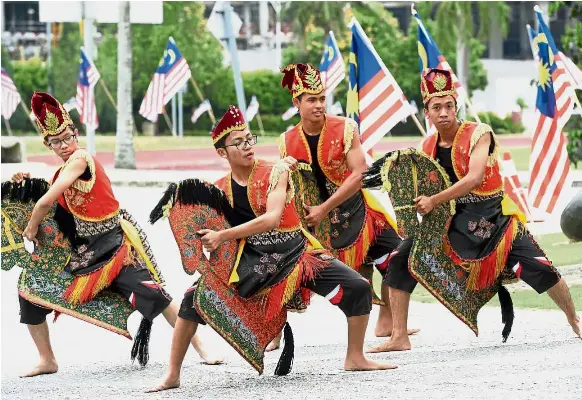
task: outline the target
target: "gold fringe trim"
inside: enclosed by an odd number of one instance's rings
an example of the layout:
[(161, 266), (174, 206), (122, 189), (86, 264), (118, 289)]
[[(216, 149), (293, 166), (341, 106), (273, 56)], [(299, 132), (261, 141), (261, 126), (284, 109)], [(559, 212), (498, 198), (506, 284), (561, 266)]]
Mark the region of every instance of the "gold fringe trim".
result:
[(79, 149), (73, 153), (65, 163), (61, 169), (61, 171), (65, 168), (71, 163), (75, 160), (82, 159), (86, 161), (90, 171), (91, 177), (89, 181), (85, 181), (81, 179), (74, 180), (72, 187), (80, 191), (85, 193), (89, 193), (93, 187), (95, 183), (96, 179), (95, 168), (95, 162), (92, 156), (84, 149)]
[(344, 154), (347, 154), (351, 149), (355, 132), (357, 128), (357, 124), (354, 120), (350, 118), (346, 118), (344, 124)]
[(472, 134), (470, 141), (469, 155), (473, 150), (477, 143), (483, 135), (490, 132), (492, 139), (494, 143), (494, 149), (493, 153), (488, 156), (487, 166), (492, 167), (497, 163), (498, 157), (499, 148), (499, 144), (495, 135), (491, 127), (487, 124), (483, 123), (479, 123)]
[(281, 134), (280, 135), (276, 141), (279, 151), (281, 159), (287, 156), (286, 149), (286, 141), (285, 143), (286, 137), (286, 132)]
[[(267, 191), (267, 196), (275, 189), (279, 182), (280, 177), (282, 173), (286, 172), (290, 172), (289, 166), (282, 160), (277, 161), (272, 168), (269, 180), (269, 185)], [(286, 192), (286, 204), (289, 204), (293, 199), (295, 195), (295, 190), (293, 181), (289, 176), (288, 181), (288, 188)]]

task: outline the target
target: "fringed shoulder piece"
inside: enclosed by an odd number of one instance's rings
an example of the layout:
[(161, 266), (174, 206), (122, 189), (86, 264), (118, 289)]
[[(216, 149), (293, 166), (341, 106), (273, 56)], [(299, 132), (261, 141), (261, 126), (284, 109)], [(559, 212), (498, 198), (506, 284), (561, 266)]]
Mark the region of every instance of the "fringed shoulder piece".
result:
[(382, 157), (373, 162), (373, 163), (363, 175), (363, 188), (370, 189), (377, 189), (383, 187), (382, 172), (386, 161), (392, 154), (392, 152), (388, 152)]
[(2, 200), (17, 201), (25, 203), (30, 201), (37, 202), (49, 189), (50, 185), (46, 180), (37, 178), (26, 178), (20, 183), (15, 183), (8, 181), (3, 182), (1, 186), (1, 196)]
[(163, 217), (167, 217), (171, 209), (175, 204), (190, 205), (206, 205), (215, 210), (220, 214), (229, 219), (233, 210), (225, 193), (213, 184), (195, 178), (184, 180), (177, 184), (172, 183), (168, 188), (158, 203), (154, 208), (150, 214), (150, 223), (154, 223)]
[[(282, 160), (279, 160), (272, 168), (269, 180), (269, 185), (267, 191), (267, 195), (273, 190), (275, 189), (279, 181), (280, 177), (283, 172), (290, 172), (289, 166)], [(288, 179), (288, 186), (286, 198), (286, 204), (288, 204), (294, 199), (295, 191), (292, 179)]]
[(492, 128), (487, 124), (483, 123), (479, 123), (473, 132), (471, 136), (470, 143), (469, 154), (471, 154), (474, 148), (481, 137), (487, 133), (491, 133), (491, 138), (494, 143), (494, 148), (492, 152), (488, 157), (487, 165), (491, 167), (497, 162), (498, 158), (499, 144), (495, 135)]
[(356, 130), (358, 125), (357, 125), (356, 121), (350, 118), (346, 118), (344, 128), (344, 154), (346, 154), (350, 151), (353, 141), (354, 134)]
[(286, 137), (286, 132), (282, 133), (281, 133), (277, 140), (277, 144), (281, 158), (286, 157), (286, 141), (285, 143)]
[(62, 168), (63, 169), (67, 167), (70, 163), (77, 159), (81, 159), (85, 160), (90, 171), (91, 178), (87, 181), (80, 179), (75, 180), (72, 187), (82, 192), (86, 193), (90, 192), (93, 187), (95, 183), (96, 177), (95, 166), (95, 162), (92, 156), (84, 149), (79, 149), (73, 153), (65, 163)]

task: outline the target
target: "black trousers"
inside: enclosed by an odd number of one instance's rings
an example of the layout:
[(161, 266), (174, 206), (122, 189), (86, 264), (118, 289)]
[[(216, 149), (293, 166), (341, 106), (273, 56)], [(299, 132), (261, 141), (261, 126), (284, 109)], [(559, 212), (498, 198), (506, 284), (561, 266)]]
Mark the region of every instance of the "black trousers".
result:
[[(331, 259), (328, 266), (318, 273), (316, 277), (312, 280), (304, 283), (302, 286), (327, 299), (342, 310), (347, 317), (366, 315), (369, 314), (372, 308), (372, 296), (369, 282), (357, 272), (336, 259)], [(196, 288), (196, 284), (187, 290), (182, 301), (178, 316), (187, 320), (195, 321), (201, 324), (205, 323), (194, 307), (193, 298)]]
[[(164, 289), (153, 281), (149, 272), (146, 268), (138, 269), (131, 265), (128, 265), (123, 268), (117, 277), (109, 288), (119, 293), (130, 301), (135, 309), (139, 311), (144, 317), (151, 321), (161, 313), (170, 303), (172, 299), (169, 294), (166, 293)], [(19, 296), (20, 308), (20, 322), (29, 325), (37, 325), (41, 324), (46, 320), (46, 316), (52, 312), (52, 309), (39, 306)]]
[[(516, 237), (508, 256), (506, 268), (512, 269), (518, 277), (530, 286), (540, 294), (543, 293), (555, 285), (560, 279), (560, 274), (552, 265), (535, 241), (527, 232), (523, 232)], [(417, 282), (410, 273), (408, 267), (408, 260), (413, 243), (412, 239), (407, 239), (402, 242), (391, 256), (383, 284), (396, 289), (402, 290), (409, 293), (413, 292)]]

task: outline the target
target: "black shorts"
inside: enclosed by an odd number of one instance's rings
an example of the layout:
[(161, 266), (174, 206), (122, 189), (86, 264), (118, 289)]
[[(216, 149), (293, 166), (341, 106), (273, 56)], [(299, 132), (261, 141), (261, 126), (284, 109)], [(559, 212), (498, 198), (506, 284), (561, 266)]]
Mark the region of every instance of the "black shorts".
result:
[[(369, 314), (372, 308), (372, 294), (369, 282), (357, 272), (340, 261), (336, 259), (330, 259), (328, 266), (318, 273), (314, 279), (303, 284), (302, 286), (327, 299), (334, 305), (338, 306), (347, 317), (366, 315)], [(203, 324), (204, 322), (194, 307), (194, 295), (196, 287), (196, 283), (186, 291), (183, 298), (178, 316), (184, 319), (194, 321)]]
[[(539, 293), (543, 293), (555, 285), (560, 279), (560, 274), (543, 252), (529, 233), (526, 231), (517, 236), (508, 255), (506, 268), (510, 269), (523, 281)], [(405, 239), (390, 258), (387, 272), (383, 281), (384, 285), (410, 293), (412, 293), (417, 283), (417, 282), (410, 273), (408, 267), (408, 259), (412, 245), (412, 239)]]
[[(137, 310), (146, 318), (151, 321), (161, 313), (170, 303), (172, 299), (166, 291), (154, 281), (146, 268), (138, 269), (131, 265), (124, 267), (109, 288), (127, 298), (136, 310)], [(39, 306), (19, 296), (20, 310), (20, 322), (29, 325), (38, 325), (42, 323), (46, 320), (46, 316), (52, 312), (52, 309)]]

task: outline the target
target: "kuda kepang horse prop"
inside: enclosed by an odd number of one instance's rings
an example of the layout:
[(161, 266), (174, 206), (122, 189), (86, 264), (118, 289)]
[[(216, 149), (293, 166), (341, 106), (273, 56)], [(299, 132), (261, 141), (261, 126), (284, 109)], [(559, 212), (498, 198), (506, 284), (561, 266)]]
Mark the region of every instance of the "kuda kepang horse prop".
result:
[(21, 183), (3, 182), (1, 187), (2, 193), (1, 224), (2, 228), (1, 239), (2, 269), (7, 271), (17, 266), (23, 269), (17, 282), (19, 295), (35, 304), (55, 310), (56, 316), (61, 313), (75, 317), (131, 339), (127, 326), (127, 319), (134, 310), (128, 300), (119, 294), (106, 289), (101, 292), (90, 302), (73, 305), (66, 301), (63, 295), (75, 278), (65, 268), (71, 256), (72, 249), (71, 244), (74, 240), (75, 226), (71, 216), (56, 201), (40, 225), (37, 236), (38, 244), (32, 254), (25, 250), (22, 233), (30, 219), (35, 203), (49, 190), (49, 185), (44, 179), (26, 179)]
[(401, 237), (414, 239), (408, 262), (409, 270), (413, 277), (477, 335), (478, 334), (477, 317), (479, 311), (495, 294), (499, 295), (502, 313), (502, 321), (505, 325), (502, 334), (504, 343), (511, 330), (514, 315), (512, 302), (508, 291), (502, 285), (502, 281), (513, 277), (501, 274), (492, 285), (480, 290), (468, 289), (468, 282), (472, 273), (470, 265), (455, 265), (450, 256), (447, 247), (448, 228), (456, 212), (455, 202), (451, 201), (438, 205), (429, 213), (419, 219), (413, 199), (421, 195), (428, 196), (434, 195), (450, 187), (451, 183), (447, 173), (438, 162), (421, 151), (412, 148), (390, 152), (375, 162), (364, 175), (363, 186), (367, 188), (377, 188), (388, 192), (397, 218), (398, 233)]
[(167, 217), (180, 252), (184, 271), (191, 275), (197, 271), (202, 275), (196, 284), (194, 299), (194, 307), (205, 322), (217, 332), (254, 368), (262, 375), (264, 368), (264, 353), (267, 346), (285, 326), (285, 346), (274, 374), (283, 376), (291, 371), (294, 345), (290, 326), (286, 322), (286, 309), (284, 308), (273, 318), (267, 320), (265, 306), (265, 294), (259, 293), (249, 298), (240, 297), (235, 287), (229, 284), (229, 279), (237, 261), (237, 255), (241, 249), (242, 241), (229, 241), (222, 244), (207, 258), (203, 251), (202, 243), (197, 232), (203, 229), (218, 231), (231, 228), (230, 220), (233, 210), (224, 192), (213, 184), (196, 179), (189, 179), (169, 186), (162, 198), (150, 214), (150, 222), (154, 223), (163, 217)]

